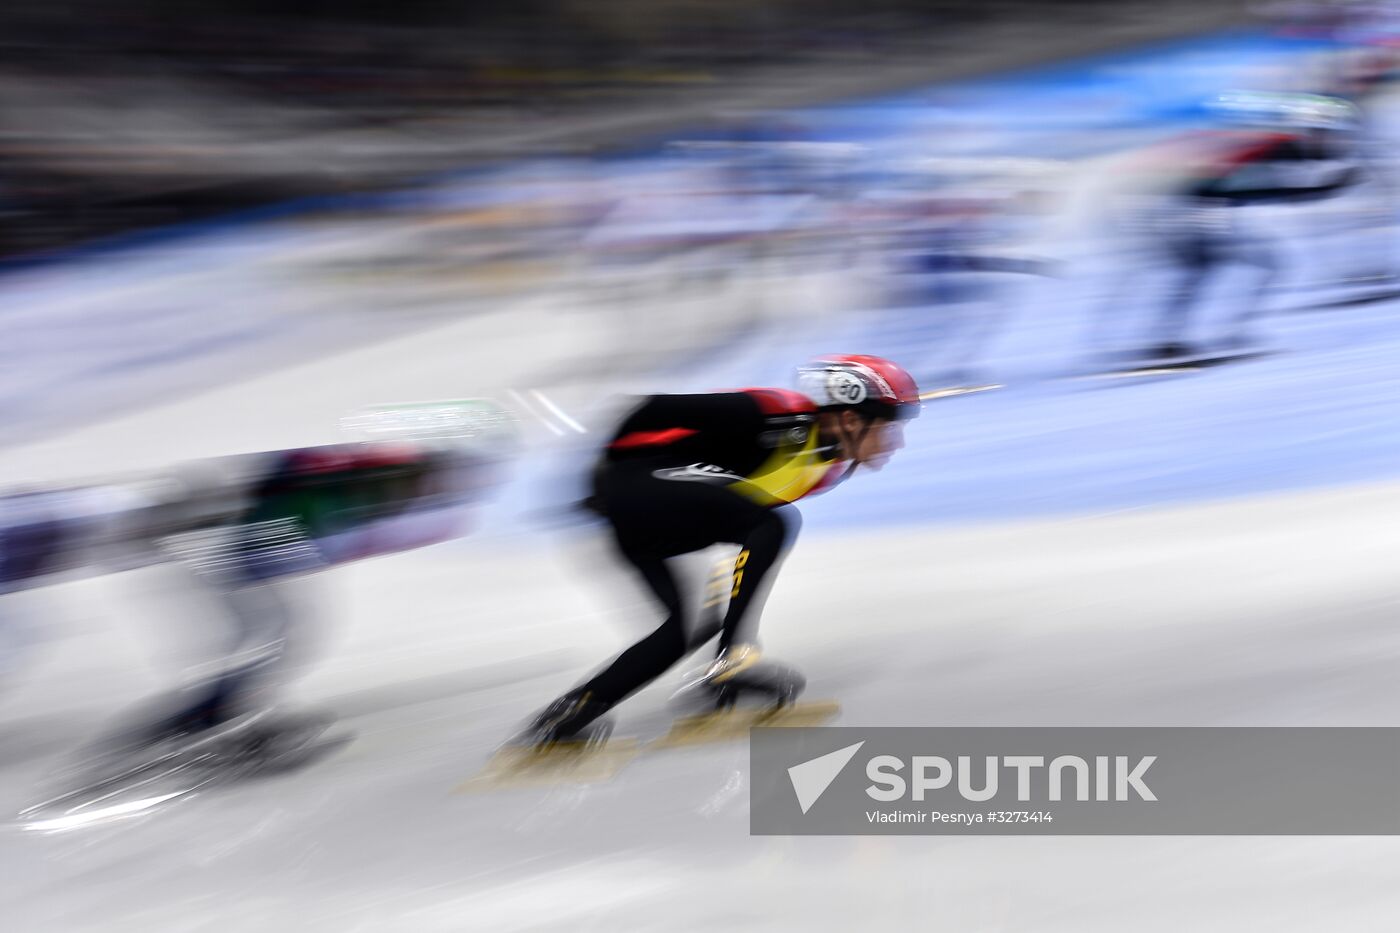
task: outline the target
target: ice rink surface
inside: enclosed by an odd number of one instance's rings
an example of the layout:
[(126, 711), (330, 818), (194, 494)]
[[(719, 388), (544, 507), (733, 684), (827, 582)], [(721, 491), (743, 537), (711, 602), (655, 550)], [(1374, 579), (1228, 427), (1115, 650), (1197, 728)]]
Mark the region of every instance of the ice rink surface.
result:
[[(140, 820), (53, 835), (0, 833), (0, 927), (17, 931), (837, 930), (895, 928), (960, 931), (1394, 930), (1400, 912), (1400, 843), (1384, 838), (769, 838), (748, 836), (747, 746), (740, 743), (646, 754), (604, 785), (467, 793), (459, 789), (525, 716), (648, 627), (652, 610), (604, 558), (594, 529), (561, 521), (587, 442), (534, 430), (531, 453), (471, 536), (449, 544), (336, 569), (306, 582), (319, 625), (319, 656), (295, 698), (336, 712), (357, 737), (346, 750), (299, 773), (218, 791)], [(1082, 282), (1055, 280), (1023, 293), (995, 363), (1006, 389), (930, 404), (893, 464), (803, 508), (808, 522), (764, 613), (764, 644), (809, 675), (809, 697), (839, 699), (844, 725), (1394, 725), (1400, 718), (1400, 590), (1392, 567), (1400, 546), (1400, 380), (1393, 367), (1400, 329), (1394, 300), (1272, 316), (1265, 323), (1273, 357), (1151, 381), (1081, 381)], [(836, 313), (853, 287), (835, 270), (735, 285), (769, 309), (809, 303), (823, 313), (765, 315), (762, 327), (693, 365), (599, 381), (589, 365), (616, 344), (618, 318), (578, 313), (568, 295), (532, 294), (464, 318), (428, 321), (297, 362), (151, 403), (153, 386), (123, 378), (132, 402), (94, 424), (50, 434), (5, 451), (6, 481), (50, 480), (156, 467), (177, 459), (336, 440), (336, 419), (362, 403), (542, 390), (587, 423), (603, 416), (610, 392), (785, 383), (792, 363), (820, 349), (888, 353), (917, 371), (939, 336), (920, 309)], [(67, 584), (14, 597), (13, 625), (33, 624), (30, 659), (0, 696), (0, 810), (12, 813), (32, 797), (54, 759), (87, 737), (108, 713), (168, 683), (192, 614), (155, 569)], [(1107, 76), (1175, 54), (1224, 61), (1281, 54), (1273, 45), (1208, 42), (1112, 59)], [(650, 737), (666, 730), (673, 675), (620, 708), (619, 734)], [(856, 111), (915, 117), (908, 97)], [(104, 393), (110, 367), (63, 390)], [(982, 84), (965, 93), (981, 109), (993, 99)], [(1074, 128), (1038, 127), (1040, 133), (1076, 140)], [(1170, 100), (1143, 120), (1173, 120)], [(130, 269), (139, 255), (93, 261)], [(1066, 76), (1059, 94), (1085, 90)]]

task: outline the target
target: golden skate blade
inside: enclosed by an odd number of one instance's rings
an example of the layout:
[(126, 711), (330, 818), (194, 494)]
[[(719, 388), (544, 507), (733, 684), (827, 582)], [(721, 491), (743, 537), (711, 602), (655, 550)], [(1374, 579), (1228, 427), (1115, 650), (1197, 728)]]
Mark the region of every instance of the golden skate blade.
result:
[(509, 747), (501, 749), (492, 757), (478, 774), (456, 788), (458, 794), (500, 789), (540, 787), (570, 784), (591, 784), (609, 781), (638, 754), (640, 747), (637, 739), (625, 738), (608, 741), (600, 745), (590, 745), (584, 742), (561, 742), (545, 750), (523, 747)]
[(980, 385), (952, 386), (932, 390), (921, 393), (919, 397), (921, 401), (928, 401), (955, 397), (1000, 389), (1005, 387), (1001, 384), (982, 384)]
[(746, 739), (752, 727), (805, 727), (822, 725), (840, 714), (840, 704), (832, 700), (791, 704), (776, 710), (766, 707), (743, 708), (719, 711), (676, 719), (668, 733), (651, 744), (649, 749), (660, 749), (734, 741)]

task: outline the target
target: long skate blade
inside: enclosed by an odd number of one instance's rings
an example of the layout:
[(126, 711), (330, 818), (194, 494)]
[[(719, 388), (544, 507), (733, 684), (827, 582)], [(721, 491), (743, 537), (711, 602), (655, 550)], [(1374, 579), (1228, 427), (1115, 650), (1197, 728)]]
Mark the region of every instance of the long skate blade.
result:
[(815, 701), (803, 703), (795, 703), (776, 708), (768, 707), (738, 708), (679, 718), (673, 724), (669, 732), (649, 745), (649, 749), (661, 749), (736, 741), (748, 738), (749, 729), (757, 727), (806, 727), (822, 725), (840, 714), (840, 704), (835, 701)]
[(1259, 350), (1199, 355), (1173, 360), (1142, 361), (1136, 365), (1081, 375), (1073, 378), (1083, 381), (1090, 380), (1131, 379), (1188, 374), (1231, 363), (1260, 359), (1274, 355), (1273, 351)]
[(146, 816), (169, 806), (175, 802), (198, 793), (201, 787), (191, 787), (143, 798), (97, 806), (80, 805), (66, 811), (50, 813), (46, 811), (26, 811), (9, 826), (20, 831), (47, 834), (64, 832)]
[(920, 401), (928, 401), (979, 393), (1004, 388), (1004, 384), (979, 384), (977, 385), (949, 386), (924, 392), (919, 395)]
[(477, 775), (457, 787), (455, 793), (467, 793), (503, 789), (541, 787), (565, 784), (595, 784), (609, 781), (640, 752), (640, 744), (636, 739), (624, 738), (597, 744), (586, 742), (559, 742), (545, 749), (520, 746), (507, 746), (499, 750)]
[(204, 757), (182, 761), (153, 763), (148, 769), (133, 769), (119, 779), (109, 778), (85, 787), (76, 788), (25, 809), (9, 825), (22, 831), (44, 833), (64, 832), (146, 816), (229, 780), (229, 775)]
[(94, 775), (93, 779), (24, 809), (9, 825), (25, 831), (48, 833), (66, 831), (148, 815), (203, 792), (250, 777), (284, 773), (324, 757), (350, 740), (348, 733), (328, 734), (329, 723), (317, 722), (282, 736), (278, 744), (260, 753), (242, 754), (235, 746), (246, 731), (239, 729), (210, 735), (107, 774)]
[(1110, 371), (1099, 373), (1093, 373), (1072, 378), (1081, 381), (1095, 381), (1141, 379), (1163, 376), (1183, 375), (1200, 371), (1201, 367), (1184, 365), (1145, 367)]

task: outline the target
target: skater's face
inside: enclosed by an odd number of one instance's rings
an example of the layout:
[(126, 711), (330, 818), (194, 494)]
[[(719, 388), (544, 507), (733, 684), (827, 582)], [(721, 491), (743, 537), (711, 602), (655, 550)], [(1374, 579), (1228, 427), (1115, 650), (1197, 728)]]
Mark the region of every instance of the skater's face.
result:
[(866, 420), (852, 411), (841, 412), (842, 444), (845, 459), (854, 461), (876, 471), (880, 470), (896, 452), (904, 447), (903, 426), (901, 422), (885, 419)]

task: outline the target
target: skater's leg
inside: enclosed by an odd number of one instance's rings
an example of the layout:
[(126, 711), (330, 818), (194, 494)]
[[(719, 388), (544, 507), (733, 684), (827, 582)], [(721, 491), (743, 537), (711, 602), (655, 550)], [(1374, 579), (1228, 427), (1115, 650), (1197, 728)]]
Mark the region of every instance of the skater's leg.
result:
[[(61, 527), (57, 522), (39, 521), (26, 521), (0, 526), (0, 690), (4, 690), (10, 677), (20, 669), (31, 645), (37, 641), (37, 629), (28, 622), (22, 609), (16, 606), (19, 591), (33, 586), (59, 555), (62, 544)], [(0, 515), (5, 511), (0, 504)]]
[(556, 701), (539, 716), (530, 730), (536, 741), (547, 742), (572, 735), (661, 674), (685, 655), (689, 641), (691, 608), (667, 559), (695, 552), (720, 542), (745, 545), (749, 552), (740, 559), (755, 562), (747, 586), (737, 575), (724, 628), (732, 633), (761, 592), (768, 569), (777, 561), (790, 534), (788, 522), (761, 506), (723, 488), (700, 483), (664, 480), (643, 472), (602, 473), (597, 486), (603, 513), (611, 520), (621, 554), (654, 593), (667, 615), (655, 630), (628, 649), (598, 675)]
[(664, 558), (646, 557), (623, 553), (625, 557), (660, 601), (667, 614), (663, 622), (652, 632), (622, 653), (615, 661), (580, 689), (602, 704), (610, 707), (662, 674), (685, 654), (687, 644), (685, 604), (674, 574)]
[(719, 644), (720, 654), (734, 645), (752, 643), (756, 637), (757, 621), (772, 582), (772, 572), (786, 554), (800, 529), (800, 513), (789, 507), (769, 510), (742, 542), (742, 549), (736, 560), (730, 600), (722, 625)]
[(1187, 351), (1184, 340), (1190, 324), (1191, 311), (1209, 273), (1218, 263), (1209, 243), (1201, 237), (1180, 245), (1176, 251), (1180, 267), (1175, 287), (1171, 289), (1154, 325), (1151, 338), (1151, 355), (1165, 357), (1184, 355)]
[(1231, 322), (1231, 329), (1226, 339), (1230, 346), (1238, 348), (1249, 346), (1254, 340), (1253, 329), (1256, 321), (1263, 313), (1268, 291), (1276, 279), (1281, 265), (1273, 250), (1263, 241), (1257, 241), (1240, 250), (1240, 261), (1252, 267), (1255, 274), (1255, 280), (1251, 290)]
[(1089, 313), (1086, 334), (1089, 355), (1095, 358), (1118, 350), (1125, 339), (1121, 320), (1124, 315), (1124, 308), (1133, 305), (1137, 295), (1137, 286), (1142, 276), (1141, 269), (1128, 258), (1120, 259), (1122, 266), (1111, 274), (1102, 294), (1092, 305)]
[(37, 627), (18, 603), (20, 596), (7, 590), (4, 584), (0, 582), (0, 696), (10, 687), (11, 679), (22, 670), (34, 647), (40, 640)]
[(952, 386), (972, 386), (984, 381), (979, 376), (979, 368), (993, 343), (1004, 331), (1011, 318), (1010, 304), (1003, 295), (1001, 301), (992, 301), (980, 296), (969, 315), (961, 346), (954, 349), (954, 364), (949, 381)]
[(226, 650), (213, 669), (186, 691), (187, 698), (184, 707), (172, 718), (173, 724), (186, 729), (208, 728), (242, 715), (271, 705), (270, 695), (286, 662), (289, 643), (298, 627), (293, 605), (276, 582), (269, 582), (217, 592), (217, 597), (229, 614), (232, 629)]
[(696, 651), (722, 631), (723, 619), (730, 597), (732, 586), (734, 563), (739, 550), (726, 546), (722, 557), (715, 558), (707, 566), (706, 575), (703, 580), (704, 599), (699, 612), (687, 633), (686, 653)]
[(290, 644), (301, 637), (305, 622), (299, 606), (288, 592), (297, 577), (320, 566), (314, 545), (301, 534), (280, 530), (274, 534), (267, 531), (272, 522), (232, 529), (219, 539), (221, 544), (199, 551), (199, 559), (182, 558), (192, 586), (203, 590), (222, 610), (222, 623), (227, 626), (216, 660), (202, 667), (192, 685), (184, 690), (178, 711), (158, 724), (157, 732), (202, 730), (272, 706), (272, 695), (286, 670)]
[(554, 701), (535, 720), (528, 732), (532, 743), (546, 745), (559, 740), (571, 739), (610, 710), (616, 704), (657, 677), (684, 655), (687, 643), (683, 599), (673, 571), (662, 557), (638, 555), (624, 550), (622, 555), (637, 571), (665, 608), (667, 616), (659, 627), (625, 651), (593, 678)]

